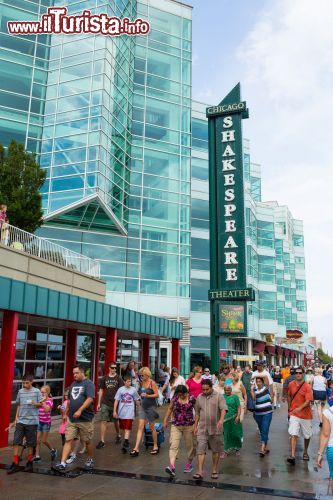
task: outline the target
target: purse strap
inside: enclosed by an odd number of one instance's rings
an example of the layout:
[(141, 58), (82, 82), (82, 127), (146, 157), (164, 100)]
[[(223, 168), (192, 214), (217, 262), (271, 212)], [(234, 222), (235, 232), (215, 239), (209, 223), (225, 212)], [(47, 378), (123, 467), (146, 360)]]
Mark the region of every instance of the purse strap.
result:
[(292, 397), (290, 401), (290, 405), (300, 390), (303, 385), (304, 385), (304, 380), (300, 386), (299, 386), (297, 390)]

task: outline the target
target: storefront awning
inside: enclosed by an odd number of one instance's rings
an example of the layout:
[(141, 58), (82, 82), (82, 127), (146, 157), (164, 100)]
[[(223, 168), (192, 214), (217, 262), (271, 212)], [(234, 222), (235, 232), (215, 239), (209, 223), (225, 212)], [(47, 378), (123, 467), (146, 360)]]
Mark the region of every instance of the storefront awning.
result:
[(290, 355), (290, 350), (285, 348), (284, 351), (284, 356), (289, 357)]
[(277, 355), (282, 356), (283, 354), (283, 348), (279, 347), (276, 347), (276, 351)]
[(266, 343), (261, 341), (256, 341), (253, 346), (253, 351), (256, 353), (263, 353), (265, 349)]
[(296, 358), (296, 352), (294, 351), (290, 351), (290, 357), (292, 358)]
[(265, 349), (267, 353), (271, 355), (275, 355), (276, 351), (276, 350), (275, 346), (268, 345), (267, 344)]

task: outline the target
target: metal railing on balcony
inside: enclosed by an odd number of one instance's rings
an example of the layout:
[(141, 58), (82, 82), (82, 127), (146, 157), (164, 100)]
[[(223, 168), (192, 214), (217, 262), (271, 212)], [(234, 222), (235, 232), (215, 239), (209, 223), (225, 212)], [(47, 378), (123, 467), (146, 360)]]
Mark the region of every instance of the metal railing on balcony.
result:
[(68, 249), (46, 239), (27, 232), (7, 223), (2, 223), (0, 227), (0, 243), (15, 249), (46, 260), (73, 270), (78, 271), (96, 278), (100, 278), (100, 263), (90, 258)]

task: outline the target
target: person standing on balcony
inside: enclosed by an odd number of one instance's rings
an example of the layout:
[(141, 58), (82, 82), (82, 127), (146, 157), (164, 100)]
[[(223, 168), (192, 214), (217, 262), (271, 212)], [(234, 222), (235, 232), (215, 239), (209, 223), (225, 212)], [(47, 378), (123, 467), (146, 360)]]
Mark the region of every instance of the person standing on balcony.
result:
[(0, 242), (5, 245), (8, 245), (9, 237), (9, 220), (7, 216), (7, 207), (5, 204), (1, 204), (3, 205), (0, 205)]

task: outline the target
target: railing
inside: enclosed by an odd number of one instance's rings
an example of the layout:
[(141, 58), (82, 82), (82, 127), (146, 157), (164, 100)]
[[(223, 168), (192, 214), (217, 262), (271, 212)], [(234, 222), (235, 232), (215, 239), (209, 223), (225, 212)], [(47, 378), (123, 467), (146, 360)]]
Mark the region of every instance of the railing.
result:
[(96, 278), (100, 278), (100, 265), (97, 261), (61, 246), (48, 240), (22, 230), (7, 223), (3, 223), (0, 227), (0, 243), (15, 249), (46, 260), (53, 263), (63, 266), (67, 268), (81, 272)]

